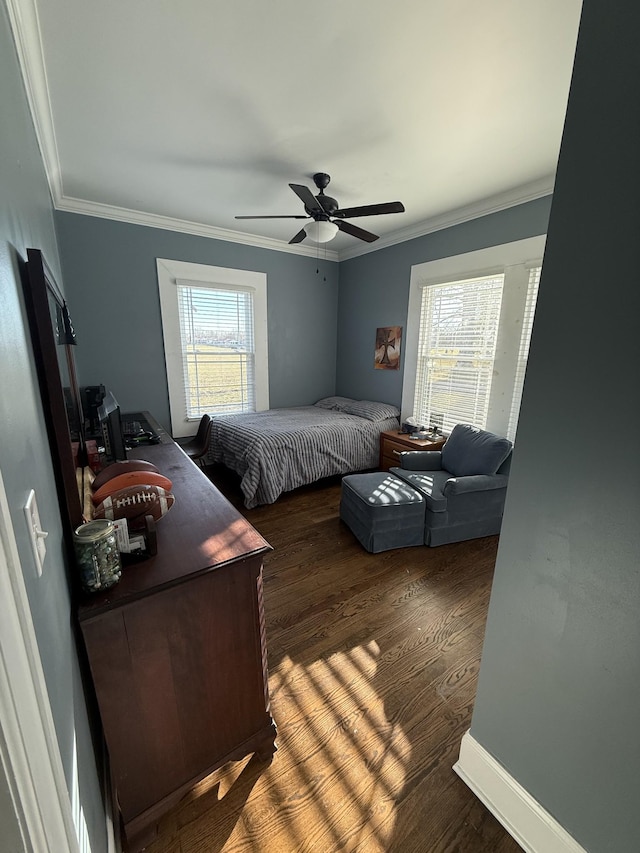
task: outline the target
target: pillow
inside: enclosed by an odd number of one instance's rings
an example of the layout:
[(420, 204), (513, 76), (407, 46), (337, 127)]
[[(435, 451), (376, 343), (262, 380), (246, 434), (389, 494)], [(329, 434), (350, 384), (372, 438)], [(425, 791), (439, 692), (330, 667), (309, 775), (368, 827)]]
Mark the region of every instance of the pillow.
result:
[(512, 443), (507, 439), (468, 424), (459, 424), (454, 427), (441, 452), (442, 467), (456, 477), (484, 474), (495, 474), (500, 466), (507, 458), (512, 449)]
[(342, 407), (342, 411), (347, 414), (358, 416), (376, 422), (400, 416), (400, 412), (398, 408), (390, 404), (375, 401), (361, 400), (357, 401), (353, 400), (350, 404)]
[(343, 411), (345, 405), (357, 402), (349, 398), (338, 396), (328, 396), (330, 397), (322, 398), (313, 405), (326, 409), (338, 411)]

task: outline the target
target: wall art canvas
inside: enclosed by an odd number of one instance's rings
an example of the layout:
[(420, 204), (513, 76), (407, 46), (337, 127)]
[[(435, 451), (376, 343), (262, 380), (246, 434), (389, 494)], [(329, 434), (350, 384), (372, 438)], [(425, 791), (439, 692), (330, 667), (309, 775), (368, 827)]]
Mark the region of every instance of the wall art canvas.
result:
[(398, 326), (392, 326), (390, 327), (378, 327), (376, 334), (374, 365), (376, 369), (398, 370), (400, 362), (400, 354), (402, 331), (402, 327)]

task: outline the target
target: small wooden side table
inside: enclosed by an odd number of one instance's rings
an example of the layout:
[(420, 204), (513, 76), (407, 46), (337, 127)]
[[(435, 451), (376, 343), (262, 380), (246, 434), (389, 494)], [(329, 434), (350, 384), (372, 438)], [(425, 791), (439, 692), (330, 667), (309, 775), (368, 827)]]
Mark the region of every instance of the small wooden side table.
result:
[(395, 430), (391, 430), (380, 433), (380, 450), (379, 469), (386, 472), (391, 467), (399, 466), (399, 453), (414, 450), (438, 450), (442, 448), (446, 440), (446, 436), (442, 436), (432, 439), (411, 439), (408, 434)]

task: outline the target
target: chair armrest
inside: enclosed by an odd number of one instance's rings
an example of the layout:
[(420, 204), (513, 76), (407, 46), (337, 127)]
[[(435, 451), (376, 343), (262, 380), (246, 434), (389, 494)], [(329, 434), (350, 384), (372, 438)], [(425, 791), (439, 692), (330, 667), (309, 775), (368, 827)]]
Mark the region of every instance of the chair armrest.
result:
[(404, 469), (419, 471), (434, 470), (441, 470), (441, 451), (406, 451), (399, 453), (399, 459), (400, 467)]
[(473, 492), (484, 491), (506, 488), (509, 479), (507, 475), (491, 474), (493, 475), (473, 475), (450, 478), (445, 484), (443, 488), (443, 495), (449, 496)]

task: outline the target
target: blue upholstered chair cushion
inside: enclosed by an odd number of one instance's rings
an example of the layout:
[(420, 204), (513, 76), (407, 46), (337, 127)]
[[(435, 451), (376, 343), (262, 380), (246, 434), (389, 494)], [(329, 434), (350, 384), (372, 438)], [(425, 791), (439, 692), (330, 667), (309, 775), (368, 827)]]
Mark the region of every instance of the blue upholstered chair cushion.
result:
[(495, 474), (500, 466), (509, 455), (512, 449), (512, 444), (509, 440), (467, 424), (459, 424), (454, 427), (441, 452), (441, 466), (456, 477), (483, 474)]
[(422, 503), (424, 499), (420, 493), (407, 486), (406, 482), (386, 472), (368, 472), (346, 475), (342, 481), (343, 489), (347, 489), (359, 497), (362, 503), (370, 507), (378, 507), (383, 508), (411, 504)]
[(444, 512), (447, 508), (447, 498), (444, 492), (447, 483), (450, 479), (449, 472), (441, 470), (429, 470), (425, 471), (407, 470), (401, 467), (391, 467), (389, 473), (404, 481), (424, 495), (427, 507), (432, 512)]

